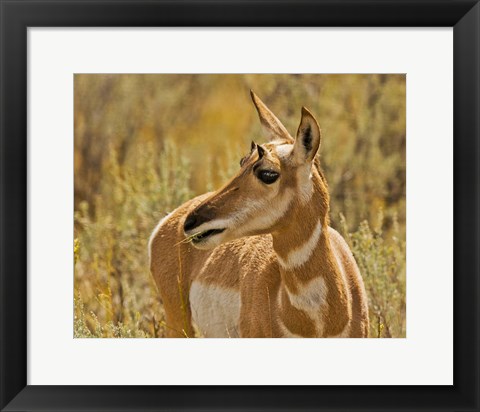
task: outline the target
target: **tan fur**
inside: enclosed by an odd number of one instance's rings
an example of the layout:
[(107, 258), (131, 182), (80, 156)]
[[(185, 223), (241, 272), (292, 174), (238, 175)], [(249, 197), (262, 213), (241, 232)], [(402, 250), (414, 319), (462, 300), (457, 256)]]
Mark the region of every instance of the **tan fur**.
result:
[[(196, 325), (201, 334), (219, 330), (217, 336), (264, 337), (367, 337), (369, 328), (367, 299), (362, 279), (352, 253), (341, 236), (329, 226), (328, 215), (329, 201), (327, 184), (314, 158), (320, 143), (320, 131), (312, 114), (304, 108), (296, 140), (291, 137), (281, 123), (258, 97), (251, 94), (263, 125), (272, 141), (262, 146), (265, 153), (260, 157), (260, 148), (248, 154), (238, 174), (218, 191), (200, 196), (185, 203), (165, 219), (152, 235), (150, 246), (150, 269), (160, 293), (166, 313), (167, 333), (169, 337), (195, 337), (190, 298), (190, 287), (195, 281), (196, 305), (218, 298), (217, 306), (194, 308), (193, 319), (201, 319), (205, 323), (205, 314), (213, 313), (212, 318), (219, 319), (223, 312), (238, 320), (235, 326)], [(185, 238), (184, 229), (185, 219), (193, 215), (201, 222), (196, 226), (205, 230), (225, 228), (210, 225), (226, 225), (226, 230), (207, 239), (205, 249), (199, 249), (203, 244), (181, 243)], [(255, 168), (276, 170), (281, 176), (274, 184), (264, 185), (253, 172)], [(240, 310), (229, 306), (225, 300), (232, 296), (239, 296)], [(204, 300), (197, 294), (204, 290), (213, 292)], [(278, 262), (288, 263), (286, 267)]]

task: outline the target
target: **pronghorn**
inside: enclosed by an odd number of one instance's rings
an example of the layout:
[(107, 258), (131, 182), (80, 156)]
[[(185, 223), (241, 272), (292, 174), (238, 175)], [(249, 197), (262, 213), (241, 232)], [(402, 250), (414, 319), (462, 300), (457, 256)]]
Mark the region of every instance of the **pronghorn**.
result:
[(161, 220), (153, 232), (149, 244), (151, 272), (158, 287), (166, 314), (167, 337), (194, 337), (196, 331), (204, 337), (367, 337), (369, 326), (367, 300), (363, 281), (351, 251), (342, 237), (329, 226), (329, 196), (326, 182), (316, 157), (320, 145), (321, 133), (317, 122), (308, 109), (302, 108), (300, 125), (294, 140), (284, 126), (259, 98), (251, 91), (252, 99), (270, 142), (260, 145), (252, 142), (251, 152), (241, 159), (239, 172), (219, 190), (199, 196), (185, 203)]

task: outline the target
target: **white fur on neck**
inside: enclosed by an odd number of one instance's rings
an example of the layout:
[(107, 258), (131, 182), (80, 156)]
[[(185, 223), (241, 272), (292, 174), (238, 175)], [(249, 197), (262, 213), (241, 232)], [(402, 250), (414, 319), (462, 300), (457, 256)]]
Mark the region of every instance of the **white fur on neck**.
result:
[(327, 306), (326, 299), (328, 291), (328, 287), (323, 276), (320, 276), (313, 279), (307, 284), (300, 288), (297, 293), (293, 293), (287, 287), (286, 289), (290, 302), (294, 307), (305, 312), (315, 323), (316, 332), (319, 337), (323, 336), (324, 328), (324, 322), (323, 315), (324, 311)]
[(301, 309), (306, 311), (317, 310), (319, 309), (321, 305), (325, 304), (328, 288), (324, 278), (321, 276), (311, 280), (308, 284), (300, 288), (297, 294), (292, 292), (287, 287), (286, 289), (292, 305), (298, 309)]
[(312, 254), (318, 243), (321, 234), (322, 228), (320, 221), (318, 221), (316, 226), (313, 232), (308, 240), (303, 244), (299, 247), (292, 250), (288, 253), (286, 257), (280, 257), (277, 253), (277, 258), (280, 264), (284, 269), (289, 270), (295, 269), (301, 266), (307, 262), (310, 258)]

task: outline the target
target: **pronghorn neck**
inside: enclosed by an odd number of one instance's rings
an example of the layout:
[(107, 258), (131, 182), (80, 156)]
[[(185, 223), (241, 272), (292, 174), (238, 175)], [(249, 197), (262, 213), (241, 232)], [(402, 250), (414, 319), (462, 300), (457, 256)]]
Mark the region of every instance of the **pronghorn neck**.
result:
[(285, 327), (293, 334), (305, 336), (332, 336), (341, 332), (348, 321), (348, 307), (346, 283), (332, 250), (329, 237), (327, 212), (328, 214), (328, 196), (324, 196), (318, 189), (318, 185), (323, 183), (319, 181), (314, 186), (314, 192), (310, 200), (306, 203), (297, 205), (280, 231), (272, 233), (273, 246), (277, 256), (281, 277), (280, 298), (280, 315)]
[[(274, 250), (277, 254), (279, 262), (283, 267), (293, 266), (297, 266), (312, 257), (311, 253), (318, 245), (321, 235), (327, 233), (329, 200), (328, 191), (325, 182), (316, 168), (312, 168), (307, 181), (304, 185), (310, 188), (308, 192), (295, 196), (288, 211), (281, 219), (280, 223), (272, 233)], [(300, 250), (307, 252), (301, 256)]]
[(285, 219), (280, 229), (272, 234), (274, 251), (275, 250), (281, 271), (283, 280), (289, 285), (294, 281), (308, 281), (314, 277), (319, 276), (320, 270), (313, 271), (309, 270), (312, 263), (316, 264), (317, 269), (322, 267), (318, 265), (318, 260), (325, 257), (325, 253), (329, 253), (330, 249), (328, 238), (328, 222), (325, 201), (317, 190), (314, 191), (309, 201), (305, 203), (298, 202), (293, 208)]

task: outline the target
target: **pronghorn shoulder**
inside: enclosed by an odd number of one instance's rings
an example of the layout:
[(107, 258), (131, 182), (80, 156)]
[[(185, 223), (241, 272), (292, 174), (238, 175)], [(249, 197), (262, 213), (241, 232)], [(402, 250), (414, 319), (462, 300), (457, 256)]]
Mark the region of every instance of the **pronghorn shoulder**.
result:
[(347, 283), (351, 286), (352, 281), (356, 282), (356, 278), (360, 277), (360, 275), (354, 256), (350, 248), (345, 240), (337, 231), (330, 227), (329, 228), (329, 235), (332, 251), (335, 257), (340, 270)]
[(215, 284), (227, 288), (232, 288), (236, 289), (241, 285), (256, 285), (263, 282), (262, 278), (268, 278), (269, 282), (275, 280), (278, 273), (278, 263), (273, 250), (271, 236), (267, 235), (258, 235), (256, 236), (244, 237), (228, 242), (217, 247), (213, 250), (202, 264), (200, 269), (196, 272), (195, 277), (205, 283), (210, 284)]
[(368, 317), (368, 299), (366, 294), (364, 282), (353, 254), (344, 238), (337, 232), (331, 228), (331, 241), (333, 250), (343, 275), (346, 279), (348, 286), (347, 290), (350, 294), (352, 305), (353, 317), (349, 327), (343, 333), (335, 337), (343, 337), (345, 333), (352, 337), (368, 337), (369, 324)]
[(352, 252), (351, 252), (350, 248), (344, 238), (336, 230), (329, 226), (328, 231), (329, 236), (331, 245), (334, 252), (338, 257), (347, 256), (353, 256)]

